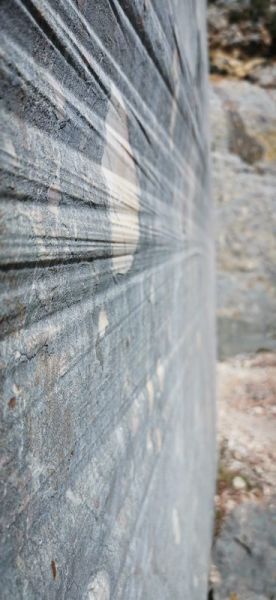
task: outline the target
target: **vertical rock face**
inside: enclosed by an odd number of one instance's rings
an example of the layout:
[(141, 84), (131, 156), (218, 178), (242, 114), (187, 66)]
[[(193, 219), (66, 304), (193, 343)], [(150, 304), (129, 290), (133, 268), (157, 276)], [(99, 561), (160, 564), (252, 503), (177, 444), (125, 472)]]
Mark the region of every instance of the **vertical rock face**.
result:
[(275, 163), (276, 153), (276, 90), (266, 90), (245, 81), (223, 80), (214, 80), (211, 95), (212, 156), (213, 160), (213, 187), (217, 213), (218, 310), (219, 353), (222, 358), (239, 352), (252, 352), (264, 349), (276, 350), (275, 277), (276, 246), (275, 241), (275, 199), (276, 177)]
[(1, 178), (1, 303), (2, 431), (4, 439), (2, 516), (2, 598), (18, 600), (49, 599), (202, 599), (206, 591), (211, 528), (214, 469), (213, 394), (213, 360), (214, 356), (212, 223), (209, 199), (205, 9), (203, 0), (142, 1), (7, 0), (1, 3), (1, 43), (4, 98), (2, 110)]
[(211, 111), (213, 187), (217, 218), (218, 308), (218, 340), (219, 354), (222, 358), (236, 353), (276, 349), (276, 313), (275, 273), (276, 249), (275, 239), (276, 139), (276, 91), (275, 38), (276, 8), (274, 2), (257, 1), (229, 3), (217, 0), (209, 5), (209, 41), (212, 76), (211, 81)]

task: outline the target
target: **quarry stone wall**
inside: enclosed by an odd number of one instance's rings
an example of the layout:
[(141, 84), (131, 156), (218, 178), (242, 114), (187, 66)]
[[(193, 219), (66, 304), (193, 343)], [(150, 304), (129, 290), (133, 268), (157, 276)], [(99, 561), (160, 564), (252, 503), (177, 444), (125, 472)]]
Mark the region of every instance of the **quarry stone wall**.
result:
[(67, 599), (203, 599), (206, 594), (211, 537), (215, 470), (214, 399), (214, 285), (213, 226), (209, 190), (209, 146), (205, 2), (198, 0), (105, 0), (98, 2), (63, 0), (4, 0), (1, 4), (2, 103), (1, 176), (1, 336), (3, 471), (1, 510), (2, 532), (2, 600)]

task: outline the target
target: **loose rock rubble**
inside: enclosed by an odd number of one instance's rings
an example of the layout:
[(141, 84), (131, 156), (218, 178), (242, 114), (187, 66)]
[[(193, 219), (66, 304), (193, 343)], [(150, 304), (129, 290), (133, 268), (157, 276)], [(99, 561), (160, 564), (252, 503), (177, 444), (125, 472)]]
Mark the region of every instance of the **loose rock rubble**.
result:
[(215, 499), (216, 511), (213, 563), (210, 576), (212, 597), (216, 600), (256, 600), (276, 598), (276, 443), (276, 353), (259, 353), (251, 356), (241, 356), (219, 363), (217, 375), (218, 383), (218, 433), (219, 457), (217, 491)]
[[(276, 76), (275, 52), (276, 48), (276, 2), (269, 0), (214, 0), (209, 2), (208, 15), (210, 60), (211, 72), (241, 78), (247, 78), (255, 82), (262, 79), (267, 87), (275, 86)], [(263, 76), (263, 68), (266, 72), (265, 80)]]

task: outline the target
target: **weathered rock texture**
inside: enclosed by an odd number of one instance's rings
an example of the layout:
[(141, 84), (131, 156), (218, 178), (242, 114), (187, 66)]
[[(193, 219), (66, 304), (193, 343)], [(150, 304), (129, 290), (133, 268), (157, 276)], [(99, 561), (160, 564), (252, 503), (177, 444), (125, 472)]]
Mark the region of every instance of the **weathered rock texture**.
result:
[(276, 142), (276, 2), (267, 0), (214, 0), (209, 2), (208, 14), (211, 79), (211, 123), (212, 141), (213, 187), (217, 218), (218, 310), (218, 350), (221, 358), (237, 353), (276, 349), (276, 299), (275, 276), (276, 253), (275, 234)]
[(213, 189), (216, 206), (216, 214), (218, 281), (218, 337), (219, 353), (221, 357), (237, 353), (276, 348), (276, 293), (275, 284), (276, 268), (275, 220), (276, 158), (276, 90), (266, 90), (249, 82), (223, 79), (214, 79), (211, 83), (211, 112), (213, 179)]
[(276, 600), (275, 578), (276, 546), (276, 510), (274, 505), (265, 508), (248, 503), (235, 508), (228, 518), (220, 535), (216, 541), (214, 556), (220, 575), (213, 594), (214, 600), (227, 600), (232, 598), (242, 600)]
[(252, 81), (259, 81), (269, 86), (274, 82), (275, 87), (276, 81), (276, 0), (209, 0), (208, 20), (209, 32), (210, 66), (212, 73), (218, 73), (222, 75), (231, 75), (240, 78), (247, 78)]
[(2, 599), (62, 599), (199, 599), (205, 598), (211, 530), (214, 469), (213, 392), (213, 276), (212, 225), (209, 199), (205, 8), (203, 0), (146, 1), (5, 0), (1, 4), (1, 38), (3, 90), (1, 161), (2, 167), (1, 346), (4, 471), (2, 510)]
[(220, 452), (215, 500), (216, 512), (212, 558), (213, 563), (210, 570), (210, 587), (209, 598), (216, 600), (276, 600), (276, 580), (275, 575), (276, 553), (276, 456), (275, 435), (276, 413), (276, 353), (262, 353), (238, 356), (217, 363), (217, 395), (218, 399), (217, 418), (218, 422), (217, 435)]

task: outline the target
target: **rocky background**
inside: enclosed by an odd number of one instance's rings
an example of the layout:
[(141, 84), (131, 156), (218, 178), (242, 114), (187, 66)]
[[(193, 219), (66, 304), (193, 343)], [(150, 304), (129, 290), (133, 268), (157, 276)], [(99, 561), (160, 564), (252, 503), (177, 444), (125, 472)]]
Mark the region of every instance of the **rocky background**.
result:
[(208, 2), (209, 35), (213, 194), (216, 208), (218, 308), (218, 351), (219, 359), (217, 371), (218, 423), (218, 474), (215, 501), (215, 521), (209, 596), (209, 600), (276, 600), (276, 455), (275, 448), (276, 426), (276, 356), (275, 273), (276, 261), (275, 238), (276, 150), (276, 3), (262, 0), (218, 1)]
[(251, 352), (276, 349), (275, 274), (276, 257), (275, 234), (276, 156), (276, 3), (263, 0), (218, 1), (209, 3), (209, 36), (211, 83), (211, 116), (213, 179), (213, 192), (216, 208), (218, 284), (218, 350), (220, 359), (241, 352)]

